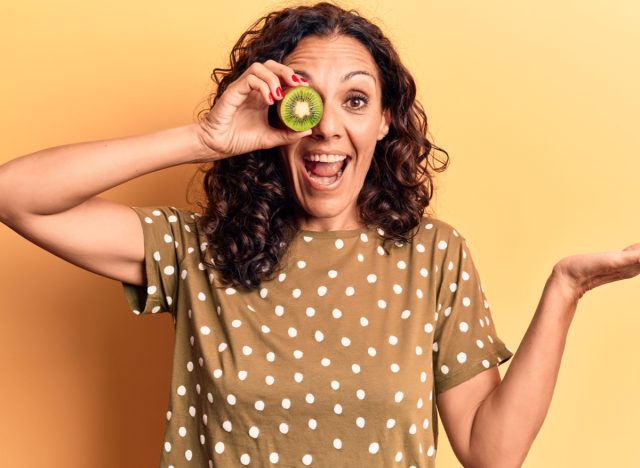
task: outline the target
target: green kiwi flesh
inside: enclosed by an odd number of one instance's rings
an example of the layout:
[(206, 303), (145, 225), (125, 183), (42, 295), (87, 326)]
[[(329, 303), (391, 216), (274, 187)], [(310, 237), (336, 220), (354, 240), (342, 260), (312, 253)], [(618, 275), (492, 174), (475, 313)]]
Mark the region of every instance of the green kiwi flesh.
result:
[(320, 95), (314, 89), (304, 86), (299, 86), (286, 90), (282, 100), (278, 101), (278, 115), (283, 124), (295, 131), (304, 131), (313, 127), (319, 123), (323, 113), (323, 103)]

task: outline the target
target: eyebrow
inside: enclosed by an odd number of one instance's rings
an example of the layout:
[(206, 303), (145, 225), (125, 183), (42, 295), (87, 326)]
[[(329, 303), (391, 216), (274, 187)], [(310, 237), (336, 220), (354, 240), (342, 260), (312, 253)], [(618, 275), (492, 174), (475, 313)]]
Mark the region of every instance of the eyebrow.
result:
[[(363, 75), (368, 76), (376, 82), (375, 76), (368, 72), (363, 70), (356, 70), (350, 72), (346, 74), (341, 78), (341, 82), (344, 82), (348, 80), (357, 75)], [(294, 72), (304, 77), (309, 80), (312, 80), (309, 74), (303, 71), (294, 69)]]

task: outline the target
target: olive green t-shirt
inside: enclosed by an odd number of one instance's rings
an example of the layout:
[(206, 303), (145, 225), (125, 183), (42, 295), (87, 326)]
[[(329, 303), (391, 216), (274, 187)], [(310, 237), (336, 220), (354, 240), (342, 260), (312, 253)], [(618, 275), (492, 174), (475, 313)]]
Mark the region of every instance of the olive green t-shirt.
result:
[(388, 253), (382, 248), (377, 228), (319, 232), (299, 230), (277, 275), (252, 292), (223, 286), (217, 271), (204, 265), (202, 259), (212, 260), (206, 236), (196, 227), (198, 213), (167, 206), (155, 207), (133, 207), (140, 217), (144, 235), (147, 287), (122, 283), (129, 306), (138, 315), (171, 312), (175, 329), (174, 360), (160, 467), (314, 466), (319, 467), (434, 467), (438, 433), (437, 394), (509, 359), (513, 355), (496, 334), (489, 307), (464, 237), (446, 222), (424, 216), (411, 243), (387, 243)]

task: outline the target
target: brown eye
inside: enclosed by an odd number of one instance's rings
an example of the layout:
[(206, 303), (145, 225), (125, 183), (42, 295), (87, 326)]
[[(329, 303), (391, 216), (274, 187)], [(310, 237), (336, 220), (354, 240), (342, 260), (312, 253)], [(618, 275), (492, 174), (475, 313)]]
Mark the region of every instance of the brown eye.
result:
[(359, 110), (365, 108), (368, 104), (368, 98), (365, 96), (361, 94), (354, 94), (349, 96), (347, 100), (351, 103), (350, 108), (355, 110)]

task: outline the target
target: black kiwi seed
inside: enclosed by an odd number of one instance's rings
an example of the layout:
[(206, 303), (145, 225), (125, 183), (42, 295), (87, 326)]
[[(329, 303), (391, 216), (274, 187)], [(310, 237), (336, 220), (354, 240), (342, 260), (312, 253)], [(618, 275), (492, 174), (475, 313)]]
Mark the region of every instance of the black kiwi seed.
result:
[(320, 95), (314, 89), (304, 86), (297, 86), (299, 87), (289, 88), (285, 93), (282, 100), (278, 101), (278, 114), (282, 122), (289, 128), (295, 131), (304, 131), (313, 127), (319, 123), (323, 113), (323, 103)]

